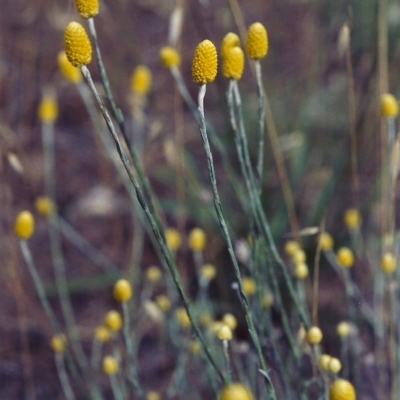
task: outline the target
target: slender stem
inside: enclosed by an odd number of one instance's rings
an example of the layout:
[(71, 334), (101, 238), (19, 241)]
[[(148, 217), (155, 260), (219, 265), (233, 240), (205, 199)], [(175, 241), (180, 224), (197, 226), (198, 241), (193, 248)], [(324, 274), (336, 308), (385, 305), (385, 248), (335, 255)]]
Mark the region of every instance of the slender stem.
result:
[(61, 385), (64, 395), (67, 400), (75, 400), (75, 396), (73, 391), (66, 371), (63, 354), (61, 353), (56, 353), (55, 356), (55, 360), (57, 371)]
[[(244, 309), (249, 331), (255, 346), (262, 369), (267, 372), (266, 364), (263, 356), (259, 339), (254, 323), (247, 297), (243, 291), (241, 274), (237, 260), (234, 251), (232, 243), (225, 219), (222, 206), (219, 195), (214, 167), (212, 152), (209, 144), (204, 114), (204, 98), (206, 91), (206, 85), (200, 85), (198, 99), (200, 122), (199, 126), (205, 149), (213, 194), (214, 204), (215, 208), (223, 235), (226, 242), (232, 263), (233, 263), (235, 275), (239, 285), (239, 292), (241, 303)], [(265, 375), (267, 386), (267, 390), (270, 396), (274, 399), (276, 398), (272, 382), (268, 375)]]
[(59, 326), (49, 302), (46, 296), (41, 279), (38, 274), (29, 248), (27, 242), (24, 240), (20, 240), (20, 248), (24, 259), (26, 263), (37, 293), (51, 325), (54, 333), (59, 334), (60, 332)]
[(259, 189), (261, 193), (263, 182), (264, 158), (264, 139), (265, 113), (264, 94), (262, 80), (262, 73), (260, 61), (256, 59), (255, 65), (257, 86), (258, 104), (259, 102), (258, 108), (259, 138), (259, 149), (257, 165)]
[[(81, 71), (100, 108), (105, 121), (112, 136), (119, 155), (136, 193), (139, 202), (150, 224), (152, 230), (171, 275), (178, 292), (183, 302), (195, 332), (201, 342), (207, 358), (214, 368), (216, 372), (222, 381), (227, 382), (225, 377), (213, 356), (208, 346), (195, 318), (192, 309), (192, 305), (184, 292), (176, 264), (161, 232), (161, 224), (156, 214), (152, 213), (144, 196), (141, 188), (136, 178), (132, 172), (129, 164), (128, 159), (119, 139), (111, 119), (105, 106), (93, 83), (89, 71), (86, 66), (82, 66)], [(143, 175), (139, 164), (137, 172)]]

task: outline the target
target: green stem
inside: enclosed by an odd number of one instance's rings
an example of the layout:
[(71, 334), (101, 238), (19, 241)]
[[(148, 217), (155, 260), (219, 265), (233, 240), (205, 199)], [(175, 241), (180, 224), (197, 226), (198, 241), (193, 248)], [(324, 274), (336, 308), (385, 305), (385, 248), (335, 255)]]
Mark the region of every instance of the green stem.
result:
[[(118, 137), (111, 119), (105, 106), (92, 81), (89, 70), (85, 66), (81, 66), (81, 71), (100, 108), (105, 121), (112, 136), (119, 155), (136, 193), (139, 202), (149, 222), (154, 235), (174, 282), (178, 292), (183, 302), (195, 332), (203, 346), (206, 357), (213, 366), (220, 379), (224, 382), (226, 381), (225, 377), (210, 351), (208, 346), (195, 318), (193, 313), (191, 304), (183, 289), (179, 274), (178, 269), (169, 249), (166, 244), (165, 239), (160, 230), (161, 225), (156, 214), (152, 213), (144, 197), (140, 186), (136, 178), (132, 172), (125, 152)], [(143, 174), (139, 164), (137, 173)]]

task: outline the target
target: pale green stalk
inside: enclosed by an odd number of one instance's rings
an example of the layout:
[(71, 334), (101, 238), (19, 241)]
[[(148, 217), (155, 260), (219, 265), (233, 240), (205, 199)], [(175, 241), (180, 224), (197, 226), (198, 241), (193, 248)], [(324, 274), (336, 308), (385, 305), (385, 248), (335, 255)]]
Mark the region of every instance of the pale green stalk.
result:
[(259, 148), (257, 166), (259, 184), (259, 188), (260, 192), (262, 191), (264, 171), (264, 146), (265, 138), (264, 140), (265, 132), (265, 114), (264, 93), (262, 81), (262, 73), (260, 60), (255, 60), (255, 68), (257, 85), (258, 105), (258, 112), (259, 134)]
[(249, 330), (250, 335), (256, 348), (257, 353), (261, 367), (266, 373), (267, 392), (271, 398), (276, 399), (275, 393), (272, 382), (267, 372), (268, 371), (266, 365), (262, 352), (261, 346), (250, 309), (247, 297), (243, 291), (242, 279), (238, 263), (234, 251), (232, 243), (225, 219), (223, 210), (218, 191), (212, 153), (210, 148), (204, 114), (204, 98), (206, 90), (206, 85), (201, 85), (199, 89), (198, 101), (200, 122), (199, 123), (200, 132), (202, 137), (206, 154), (210, 178), (213, 194), (215, 208), (218, 218), (223, 236), (226, 242), (232, 263), (233, 263), (235, 275), (238, 282), (241, 303), (244, 309)]
[(137, 366), (137, 360), (132, 341), (130, 334), (130, 315), (129, 308), (127, 302), (122, 302), (123, 318), (123, 334), (125, 345), (127, 351), (128, 357), (128, 379), (131, 385), (133, 390), (140, 399), (144, 399), (145, 395), (139, 381)]
[[(125, 152), (121, 144), (107, 110), (91, 79), (90, 73), (86, 66), (82, 66), (81, 71), (100, 108), (108, 128), (112, 136), (119, 155), (131, 182), (136, 192), (138, 199), (151, 226), (151, 228), (158, 243), (164, 259), (170, 272), (177, 289), (186, 309), (194, 330), (202, 345), (208, 360), (213, 366), (222, 381), (225, 382), (225, 377), (210, 351), (202, 333), (199, 327), (192, 311), (192, 306), (183, 289), (177, 267), (169, 249), (166, 244), (161, 229), (161, 224), (156, 214), (151, 211), (145, 199), (141, 188), (138, 181), (132, 172)], [(144, 177), (139, 164), (134, 166), (137, 167), (138, 175)]]
[(57, 371), (61, 385), (64, 395), (67, 400), (75, 400), (75, 396), (71, 386), (65, 366), (64, 360), (63, 353), (55, 353), (55, 360)]
[(125, 400), (125, 398), (121, 389), (121, 386), (119, 382), (118, 381), (117, 374), (110, 374), (109, 377), (112, 390), (113, 394), (115, 400)]
[[(60, 233), (59, 221), (55, 213), (49, 213), (48, 215), (51, 252), (52, 261), (54, 268), (57, 292), (60, 300), (61, 308), (66, 325), (72, 348), (77, 358), (78, 363), (84, 371), (87, 365), (87, 361), (81, 344), (79, 340), (79, 336), (68, 291), (63, 254), (62, 253)], [(44, 154), (45, 185), (46, 189), (46, 194), (56, 205), (56, 189), (55, 166), (54, 143), (54, 127), (52, 123), (42, 123), (42, 138)]]

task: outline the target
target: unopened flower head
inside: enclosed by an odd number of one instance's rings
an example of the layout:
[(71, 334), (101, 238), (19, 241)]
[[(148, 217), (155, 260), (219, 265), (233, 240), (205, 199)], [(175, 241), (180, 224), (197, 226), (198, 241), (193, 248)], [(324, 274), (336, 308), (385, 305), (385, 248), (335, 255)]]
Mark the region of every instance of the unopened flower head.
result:
[(284, 248), (285, 253), (289, 255), (289, 256), (293, 256), (298, 250), (301, 250), (301, 248), (300, 244), (296, 241), (292, 240), (289, 240), (285, 243)]
[(381, 96), (381, 114), (383, 117), (390, 118), (395, 118), (398, 114), (399, 107), (398, 102), (392, 94), (386, 93)]
[(194, 251), (200, 251), (204, 250), (206, 244), (207, 238), (205, 232), (200, 228), (195, 228), (190, 231), (188, 241), (189, 247)]
[(256, 22), (249, 26), (247, 33), (246, 48), (247, 54), (249, 58), (254, 59), (259, 59), (263, 58), (267, 55), (268, 49), (268, 41), (267, 32), (263, 24), (259, 23), (260, 22)]
[(324, 233), (321, 233), (318, 239), (319, 241), (319, 245), (321, 246), (321, 250), (324, 251), (328, 251), (332, 249), (334, 244), (334, 242), (332, 236), (328, 233), (326, 232), (322, 232)]
[(228, 341), (232, 340), (232, 331), (230, 327), (223, 323), (221, 327), (217, 330), (216, 335), (218, 339), (222, 341), (226, 340)]
[(359, 211), (355, 208), (350, 208), (345, 211), (344, 216), (344, 220), (345, 224), (348, 229), (358, 229), (361, 224), (361, 216)]
[(239, 80), (243, 74), (244, 66), (244, 55), (243, 50), (239, 47), (233, 47), (226, 52), (226, 56), (223, 58), (222, 71), (224, 77), (230, 79)]
[(222, 318), (222, 322), (229, 327), (232, 331), (236, 329), (237, 325), (237, 321), (234, 315), (230, 314), (231, 313), (225, 313)]
[(65, 51), (61, 51), (58, 55), (57, 60), (59, 68), (62, 74), (66, 79), (75, 84), (79, 83), (82, 79), (82, 75), (80, 69), (72, 65), (68, 59), (66, 55)]
[(113, 290), (113, 295), (115, 300), (119, 302), (126, 302), (131, 298), (132, 294), (132, 289), (131, 285), (129, 281), (125, 279), (119, 279), (115, 284)]
[(48, 94), (43, 97), (39, 105), (38, 110), (38, 114), (40, 119), (42, 123), (49, 124), (53, 124), (56, 119), (58, 115), (58, 106), (55, 97), (52, 95)]
[(294, 275), (297, 279), (301, 280), (305, 279), (308, 275), (309, 274), (309, 270), (307, 264), (303, 262), (295, 264), (294, 271)]
[(162, 272), (159, 267), (155, 266), (151, 266), (147, 268), (145, 274), (147, 281), (148, 281), (153, 284), (156, 283), (160, 280), (162, 276)]
[(221, 43), (221, 55), (222, 59), (223, 59), (227, 57), (230, 50), (234, 47), (240, 47), (240, 39), (238, 35), (232, 32), (228, 32), (224, 37)]
[(167, 68), (175, 67), (179, 66), (180, 62), (180, 56), (176, 49), (170, 46), (164, 46), (166, 47), (162, 47), (159, 54), (162, 65)]
[(161, 400), (161, 397), (159, 393), (155, 391), (148, 391), (146, 394), (146, 400)]
[(117, 331), (121, 329), (122, 327), (122, 323), (123, 323), (121, 315), (116, 311), (112, 310), (106, 313), (104, 320), (104, 325), (111, 331)]
[(66, 344), (67, 341), (65, 335), (61, 333), (53, 336), (51, 340), (50, 345), (52, 349), (55, 353), (61, 353), (64, 351)]
[(107, 375), (112, 375), (117, 373), (119, 369), (119, 364), (116, 358), (112, 356), (105, 356), (103, 359), (102, 364), (102, 368), (103, 372)]
[(87, 19), (92, 17), (98, 14), (99, 10), (99, 1), (97, 0), (75, 0), (76, 6), (79, 13), (83, 18)]
[(206, 280), (209, 281), (215, 278), (216, 274), (216, 269), (214, 265), (210, 264), (206, 264), (202, 266), (200, 272), (201, 277)]
[(94, 331), (94, 337), (97, 341), (101, 342), (105, 342), (109, 340), (110, 338), (110, 330), (105, 326), (101, 325), (101, 326), (96, 327)]
[(191, 322), (186, 310), (184, 307), (178, 307), (176, 310), (175, 314), (175, 318), (182, 328), (188, 328), (191, 326)]
[(354, 255), (351, 249), (350, 249), (346, 247), (343, 247), (338, 250), (336, 255), (339, 265), (345, 268), (349, 268), (353, 266), (354, 262)]
[(172, 251), (176, 251), (180, 248), (182, 241), (181, 235), (180, 234), (178, 230), (174, 228), (166, 228), (165, 231), (165, 237), (167, 245), (170, 249)]
[(250, 296), (255, 294), (257, 286), (255, 280), (249, 277), (245, 277), (242, 279), (242, 283), (243, 291), (246, 295)]
[(38, 213), (43, 216), (48, 216), (52, 214), (56, 211), (56, 206), (52, 200), (49, 197), (45, 196), (40, 196), (36, 198), (35, 203), (35, 208)]
[(396, 268), (396, 259), (395, 255), (391, 252), (386, 252), (382, 255), (381, 262), (381, 270), (387, 274), (390, 274), (394, 272)]
[(321, 341), (323, 337), (323, 336), (322, 332), (320, 328), (316, 326), (311, 326), (313, 327), (310, 327), (306, 334), (306, 339), (308, 343), (312, 345), (319, 344)]
[(64, 37), (65, 51), (67, 57), (70, 63), (75, 67), (80, 67), (88, 64), (91, 62), (92, 54), (92, 47), (88, 36), (83, 26), (76, 22), (70, 22), (67, 26), (64, 33)]
[(166, 295), (160, 295), (155, 298), (155, 302), (161, 311), (165, 312), (169, 311), (171, 307), (171, 303), (169, 299)]
[(221, 400), (253, 400), (254, 398), (249, 388), (241, 383), (237, 382), (233, 382), (226, 385), (222, 390), (219, 395), (218, 399)]
[(209, 40), (205, 40), (197, 45), (195, 52), (192, 63), (192, 77), (194, 82), (199, 85), (202, 85), (213, 82), (216, 76), (218, 63), (217, 56), (217, 52), (214, 44)]
[(152, 81), (152, 75), (150, 70), (147, 66), (143, 65), (138, 65), (134, 70), (132, 74), (130, 84), (131, 82), (131, 91), (136, 94), (144, 96), (149, 92), (151, 87)]
[(330, 385), (329, 392), (329, 400), (355, 400), (356, 398), (356, 393), (354, 388), (352, 384), (348, 381), (344, 379), (337, 379)]
[(14, 224), (14, 233), (21, 239), (22, 239), (26, 240), (30, 238), (34, 231), (34, 218), (31, 212), (27, 211), (23, 211), (18, 214)]

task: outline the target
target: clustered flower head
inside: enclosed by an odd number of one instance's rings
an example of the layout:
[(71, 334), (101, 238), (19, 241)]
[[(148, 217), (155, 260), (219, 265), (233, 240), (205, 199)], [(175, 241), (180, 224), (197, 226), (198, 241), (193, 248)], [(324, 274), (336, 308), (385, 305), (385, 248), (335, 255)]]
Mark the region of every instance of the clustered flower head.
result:
[(360, 227), (361, 223), (361, 216), (359, 211), (355, 208), (351, 208), (347, 210), (346, 209), (344, 216), (344, 222), (347, 228), (350, 229), (356, 229)]
[(391, 252), (386, 252), (382, 255), (381, 262), (381, 268), (384, 273), (389, 274), (393, 273), (396, 269), (396, 259), (395, 255)]
[(120, 314), (116, 311), (112, 310), (106, 313), (104, 320), (104, 325), (111, 331), (117, 331), (121, 329), (122, 327), (122, 318)]
[(209, 40), (205, 40), (197, 45), (195, 52), (192, 63), (192, 77), (194, 82), (199, 85), (202, 85), (213, 82), (216, 76), (218, 63), (217, 56), (217, 52), (214, 44)]
[(244, 68), (244, 55), (243, 50), (239, 47), (233, 47), (227, 51), (226, 55), (223, 59), (222, 73), (224, 77), (230, 79), (239, 80), (242, 76)]
[(329, 233), (325, 232), (324, 232), (322, 233), (321, 233), (318, 239), (319, 240), (319, 244), (321, 248), (322, 251), (329, 251), (333, 248), (334, 242), (332, 237)]
[(80, 23), (74, 22), (70, 22), (67, 26), (64, 33), (64, 37), (65, 51), (67, 57), (70, 63), (75, 67), (81, 67), (90, 63), (92, 56), (92, 47), (88, 36), (84, 28)]
[(152, 82), (152, 75), (150, 70), (147, 66), (143, 65), (138, 65), (133, 71), (131, 76), (130, 87), (132, 92), (136, 94), (144, 96), (150, 91)]
[(221, 43), (221, 55), (222, 59), (226, 58), (227, 57), (230, 50), (235, 47), (240, 47), (240, 39), (238, 35), (232, 32), (228, 32), (224, 37)]
[(267, 32), (264, 26), (260, 22), (256, 22), (249, 26), (247, 33), (246, 48), (247, 54), (249, 58), (257, 60), (263, 58), (267, 55), (268, 49), (268, 41)]
[(176, 251), (180, 248), (182, 241), (181, 235), (180, 234), (178, 230), (174, 228), (166, 228), (164, 232), (167, 246), (169, 247), (171, 251)]
[(97, 0), (75, 0), (76, 6), (79, 13), (83, 18), (87, 19), (92, 17), (98, 14), (99, 10), (99, 1)]
[(201, 251), (205, 249), (207, 238), (205, 232), (200, 228), (195, 228), (190, 231), (188, 241), (189, 247), (194, 251)]
[(70, 61), (69, 61), (65, 52), (66, 51), (61, 51), (58, 55), (57, 59), (58, 65), (59, 68), (62, 74), (66, 79), (72, 83), (76, 84), (79, 83), (82, 79), (82, 75), (80, 69), (72, 65)]
[(119, 369), (119, 364), (116, 358), (112, 356), (105, 356), (103, 359), (102, 364), (102, 368), (103, 372), (107, 375), (113, 375), (117, 373)]
[(313, 327), (310, 327), (306, 334), (306, 339), (309, 344), (314, 345), (319, 344), (321, 341), (323, 337), (323, 336), (322, 332), (320, 328), (316, 326), (311, 326)]
[(162, 47), (159, 54), (162, 65), (167, 68), (170, 68), (179, 66), (180, 62), (180, 56), (176, 49), (170, 46), (165, 46), (163, 47)]
[(52, 349), (55, 353), (62, 353), (64, 350), (67, 342), (66, 338), (64, 334), (60, 333), (53, 336), (50, 342), (50, 345)]
[(344, 268), (349, 268), (353, 266), (354, 262), (354, 255), (351, 249), (350, 249), (346, 247), (341, 247), (337, 252), (336, 256), (338, 264)]
[(22, 239), (26, 240), (30, 238), (34, 231), (34, 218), (31, 212), (24, 210), (26, 211), (22, 211), (18, 214), (14, 224), (14, 233), (21, 239)]

